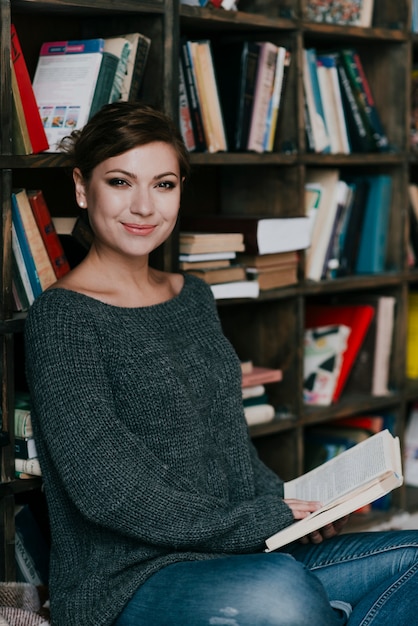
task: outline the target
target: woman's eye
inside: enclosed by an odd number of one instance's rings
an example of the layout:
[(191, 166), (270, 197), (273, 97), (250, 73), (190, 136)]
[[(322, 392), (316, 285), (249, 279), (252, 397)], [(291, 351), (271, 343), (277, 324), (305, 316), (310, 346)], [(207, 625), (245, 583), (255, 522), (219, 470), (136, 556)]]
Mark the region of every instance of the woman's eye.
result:
[(161, 181), (158, 185), (158, 187), (165, 189), (171, 189), (175, 188), (175, 184), (173, 182), (169, 181)]
[(114, 186), (123, 186), (127, 184), (125, 180), (123, 179), (117, 178), (113, 178), (109, 180), (109, 185)]

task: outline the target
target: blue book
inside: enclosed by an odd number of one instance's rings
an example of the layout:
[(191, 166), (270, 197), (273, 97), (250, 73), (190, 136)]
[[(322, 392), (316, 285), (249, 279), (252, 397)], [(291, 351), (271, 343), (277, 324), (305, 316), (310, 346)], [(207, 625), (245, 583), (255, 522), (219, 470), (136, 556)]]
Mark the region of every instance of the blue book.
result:
[(363, 226), (361, 231), (358, 255), (356, 265), (356, 274), (368, 274), (381, 273), (385, 271), (386, 252), (392, 188), (392, 180), (390, 176), (381, 174), (373, 176), (365, 177), (369, 182), (369, 191), (365, 211)]
[(34, 297), (38, 297), (43, 292), (29, 244), (23, 225), (15, 193), (12, 193), (12, 221), (14, 225), (20, 248), (21, 249)]
[(316, 114), (315, 119), (312, 123), (320, 126), (318, 131), (322, 139), (320, 150), (321, 153), (328, 154), (331, 150), (329, 138), (329, 130), (326, 125), (325, 114), (322, 99), (317, 71), (317, 54), (315, 48), (309, 48), (304, 50), (305, 59), (309, 73), (312, 92)]

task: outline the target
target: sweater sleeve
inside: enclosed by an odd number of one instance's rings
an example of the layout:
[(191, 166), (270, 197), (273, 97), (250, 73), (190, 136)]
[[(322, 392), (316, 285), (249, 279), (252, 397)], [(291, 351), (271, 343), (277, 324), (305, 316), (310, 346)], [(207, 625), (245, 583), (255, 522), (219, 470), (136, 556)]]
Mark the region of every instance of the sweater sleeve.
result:
[[(223, 500), (201, 492), (186, 476), (176, 474), (153, 454), (117, 415), (105, 365), (101, 359), (95, 327), (87, 317), (74, 319), (68, 314), (61, 315), (60, 320), (53, 320), (42, 304), (34, 307), (26, 323), (27, 376), (33, 404), (34, 427), (47, 489), (64, 489), (68, 501), (88, 521), (112, 531), (165, 549), (234, 552), (261, 550), (265, 538), (293, 521), (292, 513), (282, 499), (280, 490), (262, 489), (251, 499), (226, 504)], [(62, 327), (70, 320), (71, 328)], [(260, 468), (255, 473), (260, 477)]]

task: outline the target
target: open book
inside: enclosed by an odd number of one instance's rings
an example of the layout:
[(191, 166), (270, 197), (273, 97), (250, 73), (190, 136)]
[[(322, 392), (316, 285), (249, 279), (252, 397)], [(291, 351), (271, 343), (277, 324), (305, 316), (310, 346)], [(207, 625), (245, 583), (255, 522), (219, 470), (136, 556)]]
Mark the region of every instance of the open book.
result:
[(386, 429), (374, 435), (300, 477), (284, 484), (284, 499), (316, 500), (322, 503), (322, 507), (305, 518), (274, 534), (266, 540), (267, 552), (275, 550), (331, 523), (374, 501), (403, 484), (401, 456), (399, 438), (394, 436)]

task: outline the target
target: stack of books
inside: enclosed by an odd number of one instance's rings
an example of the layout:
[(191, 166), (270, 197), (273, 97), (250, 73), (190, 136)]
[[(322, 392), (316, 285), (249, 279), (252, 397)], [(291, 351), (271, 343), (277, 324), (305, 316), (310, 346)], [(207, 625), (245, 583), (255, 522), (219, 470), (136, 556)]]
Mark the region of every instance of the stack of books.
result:
[(299, 257), (297, 251), (289, 251), (287, 252), (281, 252), (263, 255), (249, 255), (243, 254), (238, 255), (238, 259), (245, 267), (248, 279), (257, 279), (261, 291), (274, 289), (298, 283), (298, 265)]
[(239, 297), (257, 297), (259, 293), (258, 281), (247, 281), (245, 267), (236, 261), (237, 253), (245, 250), (243, 233), (221, 233), (182, 231), (180, 235), (179, 245), (180, 257), (180, 269), (200, 278), (210, 285), (216, 299)]
[(17, 478), (31, 478), (34, 476), (41, 476), (41, 471), (34, 438), (31, 418), (29, 398), (27, 394), (23, 393), (16, 393), (16, 398), (14, 414), (14, 439), (15, 461), (15, 474)]
[(254, 366), (253, 361), (246, 361), (241, 363), (242, 375), (242, 391), (245, 417), (248, 425), (255, 425), (272, 421), (275, 417), (275, 408), (270, 402), (264, 385), (271, 383), (282, 381), (282, 372), (280, 369), (258, 366)]
[(390, 147), (360, 56), (355, 48), (345, 48), (331, 52), (320, 52), (313, 48), (303, 50), (303, 80), (305, 96), (305, 119), (308, 150), (318, 153), (342, 154), (389, 151)]

